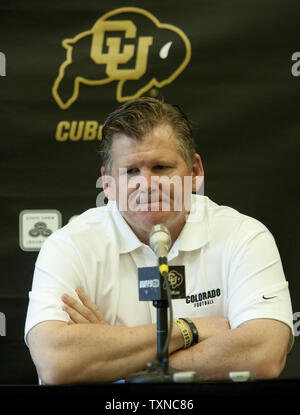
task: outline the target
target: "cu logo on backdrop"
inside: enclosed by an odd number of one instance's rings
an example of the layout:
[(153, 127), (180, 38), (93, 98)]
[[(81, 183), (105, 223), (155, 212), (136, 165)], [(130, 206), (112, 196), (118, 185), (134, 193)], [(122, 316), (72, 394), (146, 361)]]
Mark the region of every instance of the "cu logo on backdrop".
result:
[(116, 82), (116, 101), (121, 102), (136, 98), (149, 91), (164, 87), (174, 81), (189, 63), (191, 56), (191, 48), (190, 41), (181, 29), (169, 24), (162, 23), (148, 11), (133, 7), (125, 7), (108, 12), (98, 19), (91, 29), (78, 34), (74, 38), (62, 40), (62, 45), (66, 50), (66, 59), (60, 66), (58, 75), (54, 82), (52, 89), (53, 97), (61, 109), (68, 109), (78, 98), (81, 84), (93, 86), (106, 85), (112, 82)]

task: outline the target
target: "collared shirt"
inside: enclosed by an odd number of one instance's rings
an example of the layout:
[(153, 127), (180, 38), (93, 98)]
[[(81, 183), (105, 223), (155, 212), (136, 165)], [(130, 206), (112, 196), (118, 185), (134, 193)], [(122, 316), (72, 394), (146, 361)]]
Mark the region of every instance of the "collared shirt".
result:
[[(218, 205), (206, 197), (193, 194), (191, 212), (178, 238), (173, 245), (168, 255), (169, 265), (184, 265), (186, 278), (186, 298), (172, 301), (174, 317), (224, 316), (229, 319), (230, 324), (233, 329), (246, 321), (258, 318), (276, 319), (285, 323), (293, 330), (292, 311), (288, 285), (283, 272), (281, 261), (273, 236), (262, 223), (231, 208)], [(25, 328), (25, 339), (29, 330), (38, 323), (48, 320), (68, 321), (68, 315), (62, 309), (61, 295), (66, 293), (76, 298), (75, 288), (80, 287), (97, 305), (108, 323), (112, 325), (137, 326), (156, 322), (156, 309), (151, 302), (139, 301), (138, 280), (138, 268), (157, 265), (157, 259), (151, 248), (140, 241), (119, 212), (114, 202), (109, 202), (107, 206), (88, 210), (46, 239), (39, 254), (36, 262)]]

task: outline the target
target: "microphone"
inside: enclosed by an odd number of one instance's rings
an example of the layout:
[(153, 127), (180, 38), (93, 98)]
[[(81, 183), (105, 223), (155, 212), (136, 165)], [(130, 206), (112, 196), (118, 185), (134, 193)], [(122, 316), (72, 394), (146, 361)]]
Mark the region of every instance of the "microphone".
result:
[(150, 245), (153, 250), (158, 258), (159, 266), (160, 273), (163, 274), (163, 272), (168, 272), (167, 257), (168, 253), (171, 243), (171, 238), (170, 233), (167, 227), (162, 224), (158, 224), (153, 226), (150, 235)]

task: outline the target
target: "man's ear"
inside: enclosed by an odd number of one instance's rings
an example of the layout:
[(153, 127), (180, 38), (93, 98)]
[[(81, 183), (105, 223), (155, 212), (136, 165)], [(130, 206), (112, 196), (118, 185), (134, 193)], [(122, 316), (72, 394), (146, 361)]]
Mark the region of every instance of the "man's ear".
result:
[(106, 174), (104, 166), (102, 166), (101, 169), (101, 175), (103, 187), (103, 190), (105, 195), (108, 200), (115, 200), (116, 190), (116, 185), (114, 180), (113, 177), (110, 176)]
[(204, 170), (202, 162), (200, 155), (196, 152), (194, 162), (192, 168), (192, 191), (196, 193), (197, 192), (199, 191), (203, 184), (204, 180)]

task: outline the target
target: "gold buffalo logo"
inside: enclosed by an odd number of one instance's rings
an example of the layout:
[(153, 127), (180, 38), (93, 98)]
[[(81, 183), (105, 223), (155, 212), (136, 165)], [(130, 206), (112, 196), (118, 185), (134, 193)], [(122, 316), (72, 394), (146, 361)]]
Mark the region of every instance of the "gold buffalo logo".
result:
[(108, 12), (96, 21), (92, 29), (81, 33), (70, 39), (64, 39), (62, 45), (66, 50), (66, 59), (60, 67), (58, 76), (55, 81), (52, 89), (53, 97), (61, 109), (68, 109), (78, 98), (80, 84), (91, 85), (103, 85), (117, 81), (116, 98), (119, 103), (141, 96), (152, 88), (161, 88), (173, 82), (189, 63), (191, 55), (191, 48), (190, 43), (183, 31), (173, 25), (160, 23), (158, 19), (146, 10), (133, 7), (125, 7)]
[[(183, 281), (183, 276), (175, 270), (171, 270), (168, 275), (168, 279), (171, 289), (173, 290), (181, 285)], [(166, 285), (164, 281), (163, 285), (163, 289), (167, 290), (166, 289)]]

